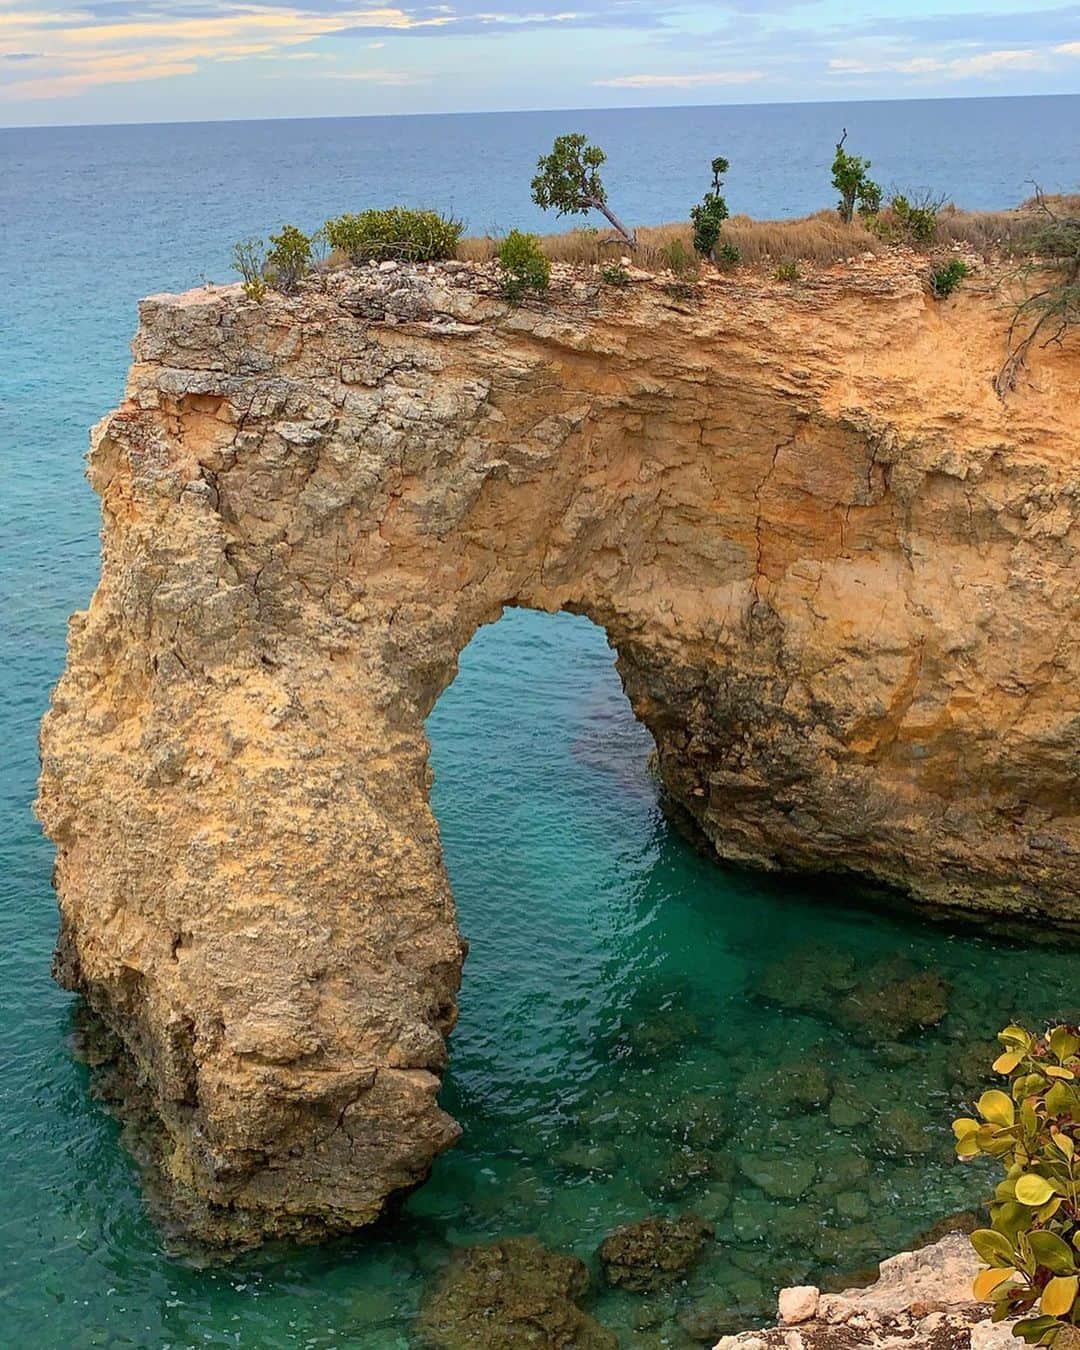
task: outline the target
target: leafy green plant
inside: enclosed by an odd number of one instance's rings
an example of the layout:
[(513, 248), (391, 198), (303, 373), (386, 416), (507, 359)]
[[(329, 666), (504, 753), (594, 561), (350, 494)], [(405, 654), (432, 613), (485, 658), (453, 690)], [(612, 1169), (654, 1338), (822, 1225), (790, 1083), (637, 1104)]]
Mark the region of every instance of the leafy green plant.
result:
[(1020, 1316), (1013, 1333), (1029, 1345), (1052, 1346), (1064, 1327), (1080, 1324), (1080, 1161), (1075, 1140), (1080, 1124), (1080, 1029), (1062, 1024), (1037, 1037), (1021, 1026), (1009, 1025), (997, 1036), (1003, 1047), (992, 1068), (1009, 1079), (1009, 1092), (994, 1088), (983, 1093), (977, 1104), (978, 1119), (963, 1117), (953, 1122), (957, 1154), (963, 1161), (986, 1155), (998, 1159), (1006, 1171), (989, 1207), (991, 1227), (973, 1232), (971, 1242), (987, 1267), (974, 1281), (974, 1297), (993, 1302), (993, 1320), (999, 1321)]
[(371, 209), (358, 213), (347, 213), (326, 222), (323, 232), (330, 247), (342, 251), (354, 264), (387, 260), (425, 262), (453, 257), (463, 232), (463, 222), (442, 215), (434, 211), (396, 206), (384, 209)]
[(690, 214), (694, 229), (693, 245), (696, 251), (704, 257), (712, 257), (720, 239), (722, 225), (729, 215), (727, 204), (721, 193), (723, 175), (728, 172), (730, 165), (726, 158), (719, 156), (711, 161), (713, 181), (702, 202), (692, 208)]
[(636, 237), (608, 207), (605, 187), (598, 171), (606, 160), (606, 154), (600, 147), (589, 145), (584, 134), (572, 133), (556, 137), (550, 154), (539, 157), (536, 174), (531, 182), (532, 200), (543, 209), (554, 209), (560, 215), (582, 215), (594, 210), (603, 214), (626, 245), (632, 248), (636, 247)]
[(832, 167), (832, 183), (841, 196), (837, 210), (843, 223), (851, 223), (857, 206), (863, 215), (872, 215), (879, 210), (881, 201), (881, 189), (869, 176), (871, 161), (848, 153), (843, 149), (848, 134), (845, 127), (835, 149), (835, 155)]
[(630, 276), (625, 266), (620, 262), (614, 262), (603, 265), (600, 273), (601, 281), (606, 285), (621, 288), (629, 287), (630, 281)]
[(775, 270), (775, 279), (782, 282), (794, 283), (800, 280), (801, 275), (798, 263), (792, 260), (788, 260), (780, 263)]
[(309, 268), (312, 256), (312, 243), (310, 237), (294, 225), (283, 225), (278, 234), (268, 236), (271, 247), (266, 255), (266, 274), (272, 285), (280, 291), (287, 294), (293, 292)]
[(888, 214), (883, 223), (882, 233), (897, 242), (906, 243), (917, 248), (924, 247), (932, 242), (936, 234), (938, 215), (943, 202), (933, 199), (928, 193), (913, 197), (905, 194), (894, 194), (889, 203)]
[(971, 270), (967, 263), (959, 259), (952, 259), (932, 267), (930, 273), (930, 284), (933, 295), (939, 299), (946, 299), (952, 294), (964, 278), (968, 276)]
[(551, 264), (543, 251), (536, 235), (513, 230), (500, 245), (497, 256), (501, 275), (501, 289), (505, 298), (514, 305), (520, 305), (529, 291), (541, 292), (547, 289), (550, 283)]
[(242, 282), (242, 289), (245, 297), (260, 305), (265, 300), (268, 289), (266, 283), (260, 278), (252, 278)]
[(714, 252), (714, 261), (721, 270), (732, 270), (740, 265), (742, 256), (741, 252), (737, 245), (730, 241), (723, 241)]
[(257, 281), (262, 282), (265, 264), (265, 244), (259, 237), (250, 237), (233, 244), (232, 259), (235, 270), (239, 272), (245, 283)]

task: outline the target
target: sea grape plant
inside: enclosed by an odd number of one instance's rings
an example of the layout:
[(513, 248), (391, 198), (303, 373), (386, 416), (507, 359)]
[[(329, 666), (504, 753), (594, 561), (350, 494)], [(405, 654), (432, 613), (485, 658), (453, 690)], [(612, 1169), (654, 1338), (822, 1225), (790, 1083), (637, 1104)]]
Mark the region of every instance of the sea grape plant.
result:
[(328, 221), (324, 227), (326, 237), (331, 247), (344, 253), (355, 264), (371, 261), (391, 260), (429, 262), (453, 257), (463, 231), (463, 222), (440, 214), (434, 211), (396, 206), (384, 209), (371, 209), (356, 213), (347, 213)]
[(722, 156), (716, 156), (711, 163), (713, 181), (702, 202), (691, 209), (691, 218), (694, 228), (693, 242), (695, 250), (702, 255), (711, 258), (720, 240), (721, 228), (729, 213), (726, 201), (721, 192), (723, 175), (729, 171), (729, 161)]
[(594, 209), (604, 215), (617, 233), (621, 242), (631, 248), (636, 247), (636, 237), (608, 207), (606, 189), (600, 177), (599, 170), (606, 160), (606, 154), (600, 147), (588, 144), (586, 136), (578, 132), (556, 137), (550, 153), (538, 159), (537, 172), (531, 182), (532, 200), (543, 209), (554, 209), (560, 215), (583, 215)]
[(1080, 1127), (1080, 1028), (1060, 1024), (1039, 1037), (1014, 1024), (998, 1034), (1003, 1047), (992, 1068), (1009, 1079), (1009, 1092), (996, 1088), (984, 1092), (977, 1103), (978, 1119), (963, 1117), (953, 1122), (957, 1154), (963, 1161), (986, 1155), (1000, 1160), (1006, 1172), (989, 1207), (991, 1226), (974, 1232), (970, 1240), (987, 1267), (975, 1278), (974, 1297), (992, 1302), (994, 1322), (1019, 1317), (1013, 1333), (1029, 1345), (1052, 1346), (1065, 1327), (1080, 1324), (1080, 1170), (1076, 1140)]
[(312, 239), (297, 227), (286, 223), (278, 233), (269, 235), (270, 248), (266, 255), (265, 263), (267, 276), (277, 290), (287, 294), (293, 292), (311, 264), (313, 253)]

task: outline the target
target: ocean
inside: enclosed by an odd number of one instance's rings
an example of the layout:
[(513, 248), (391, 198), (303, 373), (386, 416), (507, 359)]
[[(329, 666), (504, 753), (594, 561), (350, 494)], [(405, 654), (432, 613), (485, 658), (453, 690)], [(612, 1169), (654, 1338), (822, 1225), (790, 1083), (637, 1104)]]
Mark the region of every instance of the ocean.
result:
[[(598, 1288), (590, 1309), (629, 1346), (692, 1346), (767, 1315), (777, 1286), (863, 1267), (986, 1192), (988, 1176), (953, 1163), (948, 1122), (979, 1082), (989, 1036), (1009, 1017), (1075, 1014), (1076, 953), (1067, 947), (866, 908), (841, 885), (826, 890), (722, 869), (697, 854), (665, 821), (648, 768), (649, 739), (631, 718), (602, 633), (583, 618), (514, 612), (477, 635), (429, 722), (436, 779), (434, 798), (464, 932), (471, 940), (444, 1099), (466, 1132), (392, 1224), (314, 1249), (271, 1248), (224, 1266), (173, 1253), (146, 1213), (136, 1171), (71, 1047), (76, 1005), (48, 979), (57, 916), (49, 882), (51, 853), (32, 818), (38, 722), (63, 661), (65, 618), (88, 601), (98, 572), (97, 503), (81, 476), (87, 428), (120, 399), (140, 295), (228, 279), (231, 242), (291, 222), (313, 229), (332, 213), (398, 201), (456, 212), (473, 232), (557, 228), (528, 201), (534, 161), (560, 131), (584, 130), (609, 152), (605, 177), (615, 211), (639, 225), (683, 217), (707, 186), (710, 157), (727, 155), (730, 208), (760, 216), (796, 215), (830, 204), (829, 161), (842, 127), (885, 188), (925, 188), (973, 208), (1007, 207), (1032, 193), (1080, 187), (1079, 97), (0, 130), (0, 476), (0, 962), (0, 1175), (0, 1345), (51, 1347), (409, 1347), (415, 1313), (456, 1246), (525, 1233), (592, 1263), (598, 1242), (618, 1222), (694, 1208), (715, 1225), (717, 1240), (686, 1284), (659, 1300)], [(786, 997), (808, 968), (829, 970), (837, 989), (867, 969), (880, 981), (931, 968), (948, 984), (948, 1015), (932, 1032), (882, 1037)], [(769, 1178), (779, 1156), (810, 1161), (804, 1191)], [(817, 1087), (796, 1101), (776, 1085), (811, 1066)]]

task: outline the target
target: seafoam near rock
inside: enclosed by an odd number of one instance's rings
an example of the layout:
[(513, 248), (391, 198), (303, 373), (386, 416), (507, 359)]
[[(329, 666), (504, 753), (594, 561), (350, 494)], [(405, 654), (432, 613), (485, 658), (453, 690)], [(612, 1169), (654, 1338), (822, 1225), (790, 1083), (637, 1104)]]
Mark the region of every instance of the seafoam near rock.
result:
[(1002, 352), (1004, 317), (996, 300), (969, 290), (942, 311), (926, 296), (921, 267), (900, 256), (820, 273), (793, 290), (751, 273), (709, 282), (690, 305), (647, 279), (616, 289), (562, 268), (545, 303), (508, 310), (491, 268), (364, 268), (324, 276), (296, 297), (251, 304), (235, 286), (145, 300), (124, 404), (95, 429), (89, 470), (103, 509), (102, 576), (89, 610), (72, 618), (68, 664), (42, 729), (41, 819), (57, 847), (58, 978), (85, 995), (123, 1040), (158, 1126), (161, 1170), (187, 1226), (208, 1241), (245, 1243), (273, 1234), (313, 1237), (371, 1222), (392, 1195), (417, 1184), (459, 1131), (437, 1100), (464, 952), (432, 814), (425, 719), (473, 633), (509, 605), (586, 613), (607, 630), (633, 710), (654, 734), (663, 783), (720, 857), (767, 868), (846, 871), (901, 886), (929, 904), (1080, 915), (1078, 505), (1076, 351), (1039, 351), (1029, 380), (1003, 405), (989, 384)]

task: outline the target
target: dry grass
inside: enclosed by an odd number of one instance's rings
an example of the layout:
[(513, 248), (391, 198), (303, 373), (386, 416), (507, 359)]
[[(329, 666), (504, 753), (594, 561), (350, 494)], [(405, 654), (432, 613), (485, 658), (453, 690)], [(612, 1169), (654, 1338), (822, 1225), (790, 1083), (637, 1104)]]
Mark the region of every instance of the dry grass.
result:
[[(833, 210), (825, 210), (793, 220), (759, 221), (740, 214), (726, 221), (722, 237), (739, 247), (743, 266), (774, 268), (778, 264), (794, 262), (825, 266), (866, 252), (882, 253), (889, 245), (859, 220), (845, 226)], [(1021, 253), (1037, 226), (1033, 200), (1006, 212), (967, 212), (948, 204), (939, 213), (933, 248), (960, 245), (985, 256), (996, 252)], [(604, 231), (580, 228), (541, 237), (542, 246), (550, 261), (590, 265), (608, 263), (629, 253), (624, 244), (611, 240)], [(633, 265), (649, 271), (681, 270), (680, 256), (692, 255), (692, 228), (687, 222), (638, 229), (638, 247), (633, 254)], [(488, 261), (495, 257), (499, 241), (489, 236), (462, 239), (456, 255), (465, 260)], [(1057, 209), (1080, 215), (1080, 195), (1046, 198)]]

